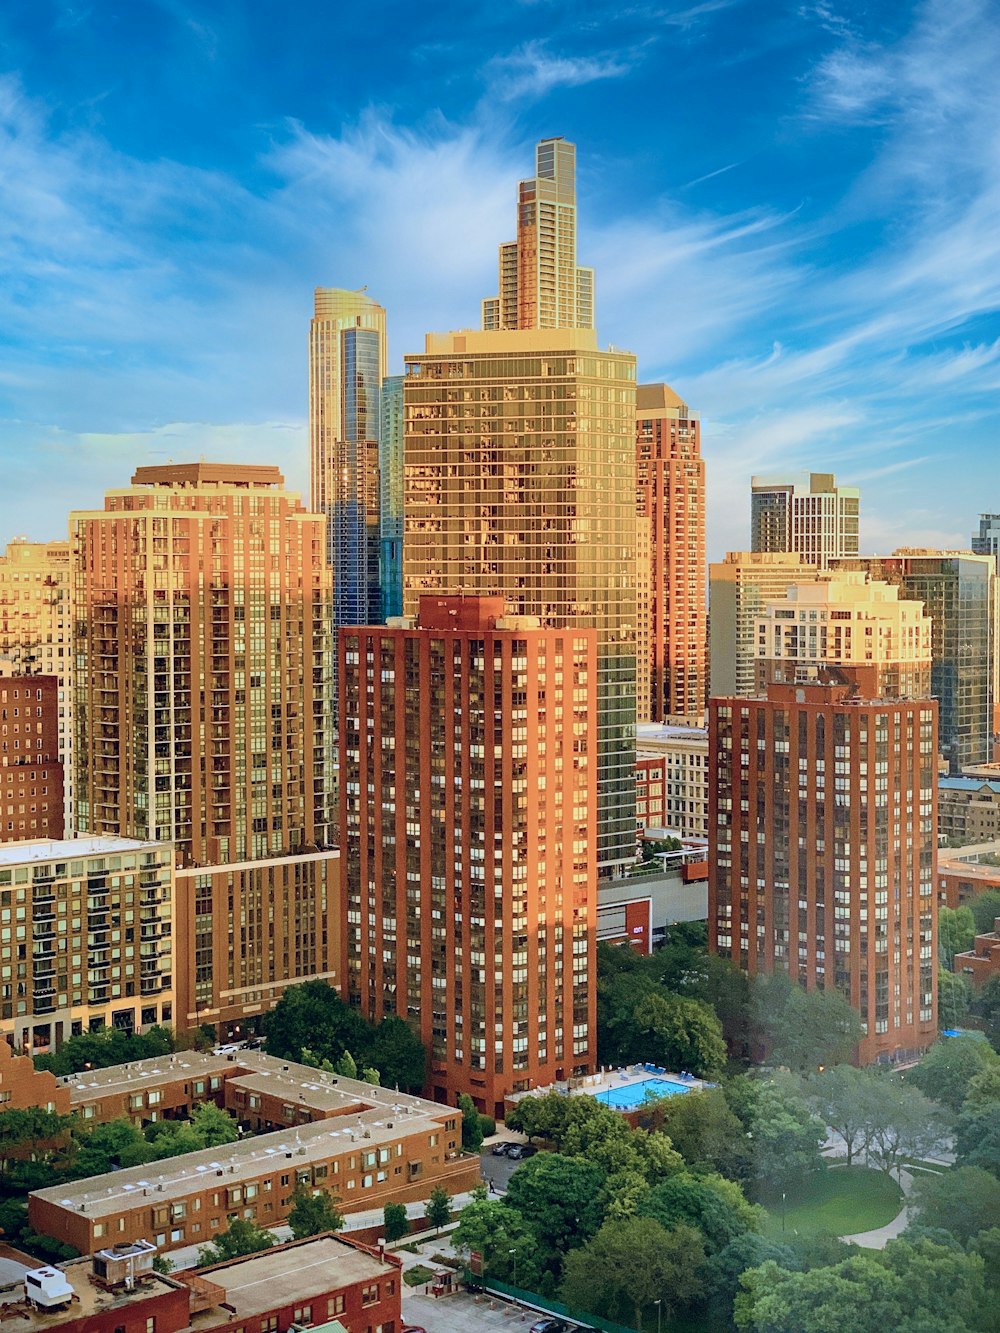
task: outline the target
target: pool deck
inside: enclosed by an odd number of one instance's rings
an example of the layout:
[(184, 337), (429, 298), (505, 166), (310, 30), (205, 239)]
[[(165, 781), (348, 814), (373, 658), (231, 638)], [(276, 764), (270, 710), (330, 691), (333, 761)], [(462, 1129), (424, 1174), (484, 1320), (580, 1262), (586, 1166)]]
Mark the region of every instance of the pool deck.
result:
[(572, 1085), (564, 1082), (531, 1089), (526, 1092), (508, 1095), (508, 1102), (515, 1102), (524, 1096), (539, 1096), (555, 1091), (568, 1096), (586, 1095), (594, 1096), (618, 1089), (626, 1089), (634, 1085), (656, 1079), (668, 1080), (692, 1090), (698, 1090), (711, 1085), (693, 1075), (683, 1079), (679, 1073), (670, 1071), (659, 1072), (644, 1066), (633, 1065), (621, 1068), (609, 1069), (572, 1081)]

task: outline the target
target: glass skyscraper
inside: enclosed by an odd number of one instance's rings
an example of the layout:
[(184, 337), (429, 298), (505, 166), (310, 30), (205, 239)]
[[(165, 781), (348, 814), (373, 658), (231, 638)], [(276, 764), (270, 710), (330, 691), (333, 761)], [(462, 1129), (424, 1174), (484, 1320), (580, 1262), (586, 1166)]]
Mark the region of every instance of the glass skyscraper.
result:
[(388, 376), (382, 384), (379, 442), (379, 496), (381, 551), (380, 558), (380, 578), (382, 590), (382, 619), (403, 615), (403, 533), (404, 469), (403, 463), (404, 431), (403, 376)]

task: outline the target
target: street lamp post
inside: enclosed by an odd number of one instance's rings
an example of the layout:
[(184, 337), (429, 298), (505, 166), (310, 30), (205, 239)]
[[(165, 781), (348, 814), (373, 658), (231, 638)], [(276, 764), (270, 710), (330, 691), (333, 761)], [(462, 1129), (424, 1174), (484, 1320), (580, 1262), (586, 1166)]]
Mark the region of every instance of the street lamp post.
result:
[(661, 1333), (662, 1298), (657, 1298), (654, 1303), (657, 1309), (657, 1333)]
[(785, 1234), (785, 1215), (786, 1193), (784, 1190), (782, 1193), (782, 1233)]
[(512, 1258), (513, 1278), (513, 1286), (517, 1287), (516, 1274), (516, 1249), (513, 1248), (509, 1249), (509, 1253)]

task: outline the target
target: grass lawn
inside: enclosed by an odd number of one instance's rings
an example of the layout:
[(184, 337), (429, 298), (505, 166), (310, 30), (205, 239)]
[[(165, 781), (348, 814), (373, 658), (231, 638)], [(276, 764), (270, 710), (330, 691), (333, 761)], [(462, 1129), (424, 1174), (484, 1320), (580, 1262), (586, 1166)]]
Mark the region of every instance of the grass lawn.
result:
[[(798, 1186), (787, 1188), (784, 1209), (785, 1235), (825, 1233), (841, 1236), (861, 1233), (884, 1226), (897, 1216), (901, 1208), (901, 1192), (897, 1183), (882, 1171), (853, 1167), (832, 1167), (808, 1176)], [(760, 1200), (769, 1213), (764, 1233), (777, 1240), (782, 1236), (782, 1199), (771, 1192)]]

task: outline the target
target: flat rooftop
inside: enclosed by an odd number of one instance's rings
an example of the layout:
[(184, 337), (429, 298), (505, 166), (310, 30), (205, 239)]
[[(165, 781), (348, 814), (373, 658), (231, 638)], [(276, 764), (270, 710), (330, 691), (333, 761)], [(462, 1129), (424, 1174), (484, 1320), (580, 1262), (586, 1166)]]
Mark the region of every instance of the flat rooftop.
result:
[(273, 1057), (259, 1050), (243, 1049), (228, 1054), (188, 1051), (65, 1076), (58, 1081), (70, 1090), (71, 1107), (100, 1100), (102, 1095), (126, 1094), (223, 1074), (233, 1086), (281, 1097), (290, 1102), (326, 1111), (393, 1109), (402, 1100), (431, 1117), (439, 1118), (447, 1108), (421, 1098), (408, 1096), (387, 1088)]
[(303, 1304), (337, 1286), (378, 1279), (399, 1273), (399, 1267), (333, 1236), (320, 1236), (225, 1263), (196, 1270), (192, 1275), (224, 1290), (225, 1308), (210, 1308), (192, 1316), (192, 1328), (205, 1328), (239, 1319), (249, 1319), (277, 1307)]
[(651, 723), (636, 723), (636, 740), (637, 744), (658, 742), (662, 743), (688, 740), (694, 742), (707, 742), (708, 732), (706, 727)]
[[(102, 1289), (91, 1282), (92, 1260), (86, 1259), (58, 1267), (73, 1288), (78, 1299), (69, 1309), (36, 1310), (26, 1304), (23, 1287), (0, 1291), (0, 1324), (7, 1333), (18, 1333), (22, 1330), (58, 1328), (70, 1321), (106, 1316), (109, 1312), (121, 1310), (178, 1287), (177, 1281), (154, 1273), (143, 1273), (141, 1282), (132, 1291), (122, 1288), (111, 1291)], [(36, 1268), (45, 1266), (37, 1263)]]
[(114, 837), (84, 837), (72, 839), (52, 840), (32, 840), (0, 845), (0, 865), (19, 865), (51, 860), (79, 859), (93, 855), (111, 855), (143, 850), (158, 849), (168, 850), (169, 845), (161, 842), (145, 841)]

